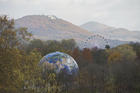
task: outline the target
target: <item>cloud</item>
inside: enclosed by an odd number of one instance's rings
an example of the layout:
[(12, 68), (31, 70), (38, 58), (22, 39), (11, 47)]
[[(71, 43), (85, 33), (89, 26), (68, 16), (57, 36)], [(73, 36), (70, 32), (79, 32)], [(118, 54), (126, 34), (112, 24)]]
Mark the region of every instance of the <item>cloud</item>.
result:
[(139, 22), (140, 16), (140, 0), (0, 0), (0, 13), (3, 14), (7, 14), (11, 17), (18, 18), (26, 15), (39, 14), (47, 14), (45, 15), (51, 14), (56, 15), (56, 16), (69, 21), (75, 24), (79, 24), (78, 25), (85, 23), (83, 22), (91, 21), (95, 21), (107, 24), (108, 25), (109, 25), (117, 27), (122, 27), (134, 30), (140, 30), (140, 20)]

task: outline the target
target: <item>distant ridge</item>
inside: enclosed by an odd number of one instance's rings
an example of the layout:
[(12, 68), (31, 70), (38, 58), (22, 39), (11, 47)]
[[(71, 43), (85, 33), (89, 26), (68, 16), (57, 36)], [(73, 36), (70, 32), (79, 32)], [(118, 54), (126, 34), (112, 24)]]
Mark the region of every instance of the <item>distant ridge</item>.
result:
[(105, 25), (105, 24), (100, 23), (93, 21), (89, 21), (91, 22), (88, 22), (84, 24), (81, 25), (80, 27), (81, 27), (88, 30), (89, 31), (93, 32), (97, 32), (100, 31), (98, 32), (104, 31), (108, 31), (114, 29), (113, 27)]
[[(30, 32), (32, 33), (34, 38), (37, 38), (43, 40), (54, 40), (71, 39), (75, 39), (79, 46), (79, 47), (83, 48), (81, 47), (83, 46), (85, 41), (87, 38), (93, 36), (91, 35), (96, 35), (96, 32), (92, 32), (88, 31), (90, 29), (85, 30), (85, 29), (73, 24), (69, 22), (59, 18), (53, 15), (28, 15), (30, 16), (25, 16), (21, 18), (15, 20), (15, 24), (16, 28), (20, 27), (24, 27), (28, 28), (28, 32)], [(93, 45), (97, 45), (100, 48), (104, 48), (105, 46), (103, 39), (99, 38), (94, 38), (94, 40), (90, 40), (87, 44), (88, 49), (89, 48), (94, 47), (97, 47)], [(115, 40), (108, 39), (109, 42), (111, 47), (117, 46), (117, 45), (121, 44), (126, 43), (126, 42), (118, 40)], [(103, 27), (107, 29), (110, 28), (105, 25), (102, 24), (101, 28), (100, 25), (96, 25), (94, 28), (98, 26), (98, 27), (99, 28), (94, 30), (99, 30)], [(94, 22), (94, 24), (98, 24), (96, 23)], [(113, 42), (115, 41), (115, 43)]]
[(29, 16), (25, 16), (16, 20), (15, 23), (16, 23), (16, 27), (27, 27), (29, 32), (31, 32), (35, 37), (45, 40), (51, 40), (49, 39), (53, 40), (55, 39), (57, 40), (73, 38), (76, 40), (81, 40), (90, 35), (91, 35), (91, 32), (88, 32), (88, 31), (77, 26), (69, 22), (51, 15), (46, 16), (44, 15), (31, 15)]
[(117, 28), (108, 26), (97, 22), (91, 21), (92, 22), (88, 22), (80, 26), (80, 27), (89, 31), (90, 32), (94, 33), (95, 34), (99, 34), (105, 37), (106, 38), (113, 39), (111, 40), (116, 40), (127, 41), (140, 42), (140, 31), (130, 31), (124, 28)]

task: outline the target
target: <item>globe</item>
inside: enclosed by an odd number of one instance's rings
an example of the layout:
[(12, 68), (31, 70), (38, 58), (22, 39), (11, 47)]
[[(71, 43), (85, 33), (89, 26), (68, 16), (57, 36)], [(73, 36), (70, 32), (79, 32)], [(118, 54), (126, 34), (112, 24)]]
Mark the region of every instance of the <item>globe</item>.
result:
[(44, 70), (52, 70), (57, 73), (63, 72), (69, 75), (73, 75), (77, 73), (79, 69), (79, 68), (75, 60), (69, 55), (65, 53), (61, 52), (52, 52), (54, 53), (50, 53), (44, 56), (40, 61), (40, 65), (44, 68), (46, 69)]

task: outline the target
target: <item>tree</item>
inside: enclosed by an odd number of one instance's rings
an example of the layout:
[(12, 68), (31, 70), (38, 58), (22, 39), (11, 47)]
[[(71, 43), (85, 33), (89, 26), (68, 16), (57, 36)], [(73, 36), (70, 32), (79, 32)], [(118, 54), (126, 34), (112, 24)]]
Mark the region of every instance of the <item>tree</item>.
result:
[(23, 41), (27, 41), (31, 35), (31, 34), (28, 33), (25, 28), (21, 28), (15, 29), (14, 24), (14, 20), (9, 20), (7, 16), (0, 16), (0, 77), (0, 88), (1, 92), (8, 92), (10, 91), (11, 93), (14, 92), (14, 93), (18, 92), (18, 89), (20, 85), (20, 77), (16, 76), (19, 71), (20, 67), (19, 65), (21, 61), (22, 51), (20, 50), (23, 43)]
[(32, 39), (26, 47), (26, 51), (28, 52), (32, 52), (31, 51), (35, 50), (41, 53), (42, 56), (45, 55), (45, 50), (47, 46), (46, 46), (44, 42), (39, 39), (34, 39), (33, 41)]
[(105, 46), (106, 49), (110, 49), (110, 46), (108, 45)]
[(31, 35), (31, 34), (26, 31), (26, 28), (21, 28), (15, 29), (14, 24), (14, 20), (12, 19), (13, 20), (9, 20), (7, 16), (1, 16), (0, 19), (0, 48), (6, 49), (9, 48), (20, 48), (23, 43), (23, 41), (25, 41), (29, 39)]
[(82, 57), (89, 62), (93, 62), (93, 57), (91, 53), (90, 49), (84, 48), (84, 50), (82, 52)]
[(74, 39), (69, 39), (67, 40), (62, 40), (61, 43), (63, 48), (68, 50), (72, 50), (76, 47), (76, 43)]
[(108, 50), (107, 51), (109, 55), (108, 60), (109, 61), (114, 61), (112, 60), (117, 61), (123, 60), (127, 61), (131, 61), (135, 60), (136, 56), (136, 53), (133, 49), (133, 47), (127, 44), (123, 44), (125, 45), (121, 45), (112, 49)]
[(110, 63), (117, 62), (121, 60), (121, 55), (118, 51), (114, 51), (111, 53), (110, 54), (108, 58), (108, 62)]
[(140, 59), (140, 43), (136, 42), (138, 43), (132, 43), (130, 44), (133, 48), (136, 53), (137, 57), (136, 57), (139, 61)]
[[(21, 48), (23, 46), (24, 42), (28, 40), (30, 36), (30, 34), (25, 30), (27, 29), (21, 28), (15, 29), (14, 26), (14, 20), (9, 20), (6, 16), (2, 17), (4, 16), (0, 17), (0, 92), (3, 93), (40, 93), (44, 92), (51, 93), (58, 93), (60, 88), (56, 81), (55, 80), (55, 75), (51, 73), (49, 73), (47, 78), (43, 78), (41, 66), (38, 64), (41, 58), (41, 54), (35, 49), (32, 50), (28, 52)], [(37, 47), (38, 43), (31, 43), (33, 44)]]

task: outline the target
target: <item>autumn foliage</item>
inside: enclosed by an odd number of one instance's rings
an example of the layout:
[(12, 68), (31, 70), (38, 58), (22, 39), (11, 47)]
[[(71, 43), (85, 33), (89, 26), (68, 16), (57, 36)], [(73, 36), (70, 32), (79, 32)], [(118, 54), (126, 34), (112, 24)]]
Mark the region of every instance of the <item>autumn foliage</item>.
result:
[[(43, 41), (38, 39), (30, 40), (31, 34), (27, 32), (27, 28), (18, 28), (18, 29), (14, 27), (14, 21), (5, 16), (1, 16), (0, 19), (0, 93), (140, 93), (140, 43), (132, 43), (118, 46), (114, 48), (111, 48), (108, 46), (104, 49), (93, 48), (91, 49), (86, 48), (81, 50), (73, 39), (59, 41), (53, 40)], [(73, 57), (77, 61), (79, 68), (79, 73), (75, 76), (67, 76), (63, 74), (58, 75), (54, 73), (50, 72), (43, 73), (45, 76), (42, 75), (42, 70), (38, 64), (38, 63), (43, 56), (49, 53), (54, 51), (58, 51), (67, 53)]]

